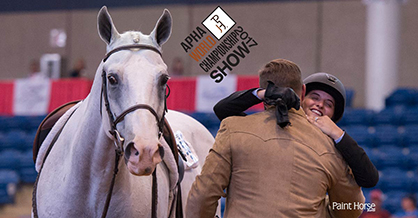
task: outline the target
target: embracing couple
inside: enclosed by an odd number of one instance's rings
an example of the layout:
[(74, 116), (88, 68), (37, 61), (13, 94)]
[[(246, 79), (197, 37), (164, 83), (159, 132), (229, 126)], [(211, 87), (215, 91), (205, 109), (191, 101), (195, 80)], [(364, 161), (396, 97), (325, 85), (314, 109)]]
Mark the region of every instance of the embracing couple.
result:
[[(361, 208), (353, 205), (364, 204), (365, 199), (360, 187), (374, 187), (378, 180), (378, 172), (362, 148), (345, 132), (335, 124), (343, 115), (345, 104), (345, 88), (338, 78), (326, 73), (317, 73), (310, 76), (302, 82), (300, 68), (294, 63), (284, 59), (277, 59), (269, 62), (259, 72), (259, 88), (237, 92), (222, 100), (214, 108), (215, 113), (222, 121), (213, 146), (206, 160), (201, 173), (196, 179), (189, 193), (186, 214), (188, 218), (214, 218), (219, 197), (226, 197), (225, 218), (283, 217), (358, 217), (362, 212)], [(262, 112), (246, 116), (243, 111), (263, 101), (266, 109)]]

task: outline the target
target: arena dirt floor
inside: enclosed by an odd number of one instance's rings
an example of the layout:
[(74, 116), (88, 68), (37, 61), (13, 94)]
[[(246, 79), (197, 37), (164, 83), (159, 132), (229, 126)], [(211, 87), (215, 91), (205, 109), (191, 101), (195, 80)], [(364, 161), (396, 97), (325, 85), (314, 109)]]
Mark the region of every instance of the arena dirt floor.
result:
[(27, 184), (22, 186), (21, 186), (16, 194), (15, 200), (15, 204), (11, 204), (1, 205), (0, 208), (0, 218), (30, 218), (31, 216), (32, 193), (33, 184)]

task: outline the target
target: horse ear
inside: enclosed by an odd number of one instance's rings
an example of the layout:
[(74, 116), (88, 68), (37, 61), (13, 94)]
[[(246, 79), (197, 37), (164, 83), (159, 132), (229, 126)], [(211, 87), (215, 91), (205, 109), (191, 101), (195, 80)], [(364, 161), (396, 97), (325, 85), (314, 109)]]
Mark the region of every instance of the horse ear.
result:
[(99, 12), (98, 17), (98, 31), (101, 38), (106, 44), (109, 44), (118, 37), (119, 37), (119, 34), (113, 23), (112, 19), (108, 11), (106, 6), (103, 6)]
[(161, 46), (168, 40), (171, 34), (172, 28), (172, 18), (170, 12), (166, 9), (165, 8), (163, 13), (157, 22), (156, 26), (155, 27), (151, 33), (151, 35), (155, 40), (158, 45)]

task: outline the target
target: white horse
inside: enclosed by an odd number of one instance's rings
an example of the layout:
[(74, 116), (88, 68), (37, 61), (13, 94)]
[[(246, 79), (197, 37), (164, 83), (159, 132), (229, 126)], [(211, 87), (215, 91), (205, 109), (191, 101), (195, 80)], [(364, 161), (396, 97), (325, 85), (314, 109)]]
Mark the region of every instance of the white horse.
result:
[[(101, 217), (105, 208), (105, 201), (111, 185), (115, 162), (115, 145), (122, 146), (125, 152), (119, 167), (106, 217), (151, 217), (152, 177), (148, 176), (156, 169), (157, 185), (158, 189), (156, 210), (158, 217), (165, 218), (169, 216), (173, 195), (173, 177), (170, 163), (174, 163), (173, 154), (167, 151), (164, 139), (160, 137), (160, 122), (165, 111), (166, 83), (168, 79), (167, 67), (161, 56), (161, 46), (170, 38), (172, 22), (170, 13), (165, 9), (149, 36), (137, 31), (129, 31), (119, 35), (105, 6), (98, 13), (98, 33), (107, 46), (107, 54), (98, 67), (90, 94), (80, 103), (68, 111), (55, 125), (41, 147), (36, 162), (38, 172), (42, 168), (34, 193), (36, 204), (31, 214), (41, 217)], [(198, 168), (186, 171), (181, 185), (183, 200), (183, 208), (185, 208), (188, 192), (195, 177), (200, 171), (206, 156), (214, 141), (213, 137), (205, 127), (192, 118), (184, 114), (169, 110), (166, 117), (174, 131), (180, 130), (186, 139), (194, 148), (200, 160)], [(48, 147), (61, 129), (60, 134), (44, 162)], [(159, 164), (163, 159), (165, 164)]]

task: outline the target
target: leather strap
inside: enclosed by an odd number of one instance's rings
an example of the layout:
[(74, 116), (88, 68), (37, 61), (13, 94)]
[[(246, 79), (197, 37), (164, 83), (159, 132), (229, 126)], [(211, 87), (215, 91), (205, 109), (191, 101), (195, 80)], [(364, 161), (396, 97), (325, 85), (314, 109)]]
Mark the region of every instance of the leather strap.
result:
[(155, 47), (150, 45), (142, 44), (133, 44), (135, 45), (131, 45), (121, 46), (116, 48), (107, 53), (103, 59), (103, 62), (106, 62), (107, 60), (113, 53), (124, 50), (141, 49), (151, 50), (156, 52), (157, 53), (161, 56), (162, 56), (162, 54), (160, 50), (159, 50)]

